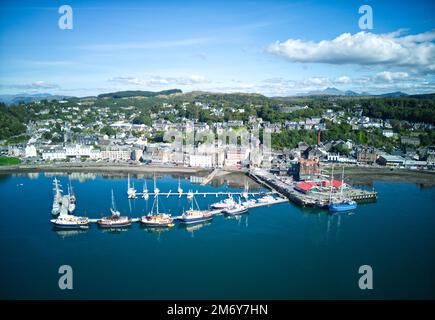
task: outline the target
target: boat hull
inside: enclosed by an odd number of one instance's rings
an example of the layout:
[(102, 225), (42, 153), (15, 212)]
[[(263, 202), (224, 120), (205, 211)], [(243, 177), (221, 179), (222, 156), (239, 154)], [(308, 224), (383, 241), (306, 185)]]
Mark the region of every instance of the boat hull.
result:
[(180, 218), (177, 220), (181, 223), (186, 224), (192, 224), (204, 222), (212, 220), (213, 217), (211, 216), (209, 216), (207, 217), (188, 218)]
[(65, 224), (52, 222), (52, 223), (56, 228), (63, 229), (85, 229), (89, 227), (89, 224)]
[(160, 228), (164, 228), (173, 227), (174, 225), (174, 223), (172, 222), (160, 222), (162, 223), (156, 222), (152, 222), (140, 220), (141, 224), (146, 227)]
[(100, 222), (102, 221), (97, 221), (98, 226), (102, 228), (118, 228), (127, 227), (131, 226), (132, 222), (131, 220), (127, 222), (123, 222), (115, 223), (117, 222), (108, 223)]
[(245, 209), (233, 211), (229, 210), (224, 210), (223, 213), (227, 215), (238, 215), (243, 214), (248, 212), (248, 208), (245, 208)]
[(357, 204), (356, 203), (354, 204), (332, 204), (328, 206), (329, 211), (332, 212), (343, 212), (355, 210), (357, 208)]

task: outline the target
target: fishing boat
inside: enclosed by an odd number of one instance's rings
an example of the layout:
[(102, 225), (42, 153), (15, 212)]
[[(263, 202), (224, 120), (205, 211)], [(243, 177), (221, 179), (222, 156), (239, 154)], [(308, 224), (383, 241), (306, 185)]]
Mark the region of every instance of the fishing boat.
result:
[(51, 220), (51, 221), (55, 227), (65, 229), (84, 229), (89, 227), (89, 219), (86, 217), (79, 217), (71, 215), (64, 214), (60, 214), (58, 218), (54, 219)]
[(334, 212), (344, 212), (354, 210), (357, 208), (357, 204), (354, 200), (348, 199), (345, 199), (341, 200), (336, 200), (330, 203), (328, 207), (329, 211)]
[[(158, 202), (159, 197), (156, 193), (152, 208), (150, 213), (145, 216), (141, 217), (140, 222), (144, 225), (150, 227), (172, 227), (174, 226), (173, 221), (174, 219), (168, 214), (159, 212), (159, 200)], [(156, 188), (156, 182), (154, 177), (155, 190)], [(154, 212), (154, 208), (156, 208), (156, 212)]]
[(101, 227), (106, 228), (110, 228), (125, 227), (130, 226), (132, 222), (131, 218), (130, 218), (126, 216), (121, 216), (121, 214), (116, 208), (115, 200), (113, 192), (113, 188), (112, 190), (112, 207), (110, 208), (111, 214), (110, 216), (104, 217), (98, 220), (97, 219), (97, 224)]
[(235, 203), (235, 205), (229, 208), (227, 208), (222, 211), (224, 214), (233, 215), (237, 215), (242, 214), (248, 212), (248, 207), (247, 207), (241, 203), (240, 198), (238, 203)]
[(219, 209), (221, 210), (229, 208), (235, 205), (236, 203), (232, 197), (230, 195), (228, 198), (221, 201), (215, 203), (210, 206), (211, 208), (215, 209)]
[(272, 203), (276, 200), (275, 199), (273, 196), (267, 195), (263, 197), (258, 199), (258, 203)]
[(51, 215), (58, 215), (60, 212), (62, 200), (62, 190), (58, 179), (56, 178), (54, 178), (53, 183), (54, 189), (53, 187), (54, 195), (52, 209), (51, 213), (53, 214)]
[[(334, 199), (332, 196), (332, 179), (331, 177), (330, 190), (330, 200), (328, 206), (328, 210), (332, 212), (345, 212), (349, 211), (354, 210), (357, 208), (357, 203), (353, 200), (349, 198), (347, 198), (343, 196), (344, 177), (344, 167), (343, 167), (341, 183), (340, 188), (340, 196)], [(331, 176), (332, 177), (333, 175), (333, 170)]]
[[(192, 203), (191, 209), (186, 211), (180, 216), (179, 216), (177, 220), (181, 223), (188, 224), (202, 223), (203, 222), (212, 220), (213, 216), (213, 213), (209, 210), (200, 210), (197, 202), (196, 201), (194, 195), (191, 201)], [(194, 207), (194, 204), (196, 204), (197, 208), (195, 211)]]

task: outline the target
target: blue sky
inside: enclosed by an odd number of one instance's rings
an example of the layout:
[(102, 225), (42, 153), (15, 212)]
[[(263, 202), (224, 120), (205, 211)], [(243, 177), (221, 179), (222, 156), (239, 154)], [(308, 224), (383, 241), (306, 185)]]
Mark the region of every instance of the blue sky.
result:
[[(294, 94), (331, 87), (342, 89), (377, 93), (401, 90), (408, 93), (435, 92), (435, 5), (433, 1), (244, 1), (123, 1), (2, 1), (0, 5), (0, 93), (46, 92), (78, 96), (90, 95), (117, 90), (156, 90), (179, 88), (185, 91), (200, 90), (230, 92), (258, 92), (269, 96)], [(73, 8), (73, 30), (61, 30), (58, 26), (58, 8), (65, 3)], [(358, 23), (360, 16), (358, 7), (368, 3), (373, 9), (373, 30), (360, 30)]]

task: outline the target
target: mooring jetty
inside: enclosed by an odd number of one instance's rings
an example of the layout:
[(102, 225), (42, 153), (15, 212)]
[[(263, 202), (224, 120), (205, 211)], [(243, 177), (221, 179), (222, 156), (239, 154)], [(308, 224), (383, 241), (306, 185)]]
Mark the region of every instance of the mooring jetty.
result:
[[(310, 182), (297, 182), (289, 179), (285, 179), (275, 175), (265, 170), (259, 169), (253, 169), (247, 173), (249, 177), (273, 192), (276, 192), (298, 205), (310, 207), (326, 207), (330, 200), (330, 193), (326, 190), (329, 186), (325, 188), (324, 182), (330, 182), (327, 179), (322, 181)], [(358, 202), (365, 202), (376, 201), (377, 197), (377, 192), (354, 188), (347, 185), (343, 192), (344, 196)], [(323, 182), (323, 188), (312, 188), (316, 186), (322, 186)], [(316, 189), (315, 192), (309, 190), (311, 189)]]

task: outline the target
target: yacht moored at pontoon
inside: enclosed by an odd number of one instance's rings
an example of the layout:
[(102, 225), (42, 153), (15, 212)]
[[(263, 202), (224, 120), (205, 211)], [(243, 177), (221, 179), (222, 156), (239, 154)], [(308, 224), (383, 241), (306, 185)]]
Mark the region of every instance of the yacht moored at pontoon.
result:
[(81, 229), (88, 228), (89, 224), (89, 219), (86, 217), (79, 217), (71, 215), (61, 215), (56, 219), (52, 219), (51, 221), (55, 227), (65, 229)]
[[(159, 198), (158, 192), (155, 196), (155, 199), (150, 213), (145, 216), (141, 217), (140, 222), (146, 226), (151, 227), (172, 227), (174, 226), (173, 221), (174, 219), (168, 214), (159, 212), (159, 203), (158, 196)], [(157, 189), (156, 186), (156, 182), (154, 177), (154, 188)], [(154, 214), (154, 208), (156, 208), (156, 212)]]
[(275, 202), (275, 198), (273, 196), (267, 195), (263, 197), (258, 199), (258, 203), (271, 203)]
[(110, 208), (111, 214), (110, 216), (104, 217), (98, 220), (97, 219), (97, 224), (101, 227), (105, 228), (109, 228), (126, 227), (131, 225), (132, 221), (132, 219), (126, 216), (121, 216), (121, 214), (116, 208), (114, 196), (113, 192), (113, 188), (112, 191), (112, 208)]
[[(191, 209), (186, 211), (180, 216), (176, 219), (181, 223), (187, 224), (191, 224), (203, 222), (212, 220), (213, 217), (213, 213), (209, 210), (200, 210), (197, 202), (196, 201), (194, 195), (191, 201), (192, 203)], [(195, 203), (198, 209), (194, 210), (194, 203)]]
[(210, 206), (211, 208), (215, 209), (219, 209), (221, 210), (229, 208), (235, 205), (236, 203), (232, 197), (230, 195), (228, 198), (221, 201), (215, 203)]

